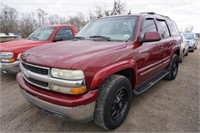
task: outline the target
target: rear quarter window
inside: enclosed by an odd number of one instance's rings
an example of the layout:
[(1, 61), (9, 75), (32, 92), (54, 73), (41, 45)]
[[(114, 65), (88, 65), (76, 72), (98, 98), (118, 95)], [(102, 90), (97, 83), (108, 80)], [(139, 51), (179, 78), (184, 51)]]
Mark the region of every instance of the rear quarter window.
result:
[(177, 26), (175, 22), (171, 20), (169, 21), (168, 22), (170, 26), (171, 36), (180, 36), (178, 27)]

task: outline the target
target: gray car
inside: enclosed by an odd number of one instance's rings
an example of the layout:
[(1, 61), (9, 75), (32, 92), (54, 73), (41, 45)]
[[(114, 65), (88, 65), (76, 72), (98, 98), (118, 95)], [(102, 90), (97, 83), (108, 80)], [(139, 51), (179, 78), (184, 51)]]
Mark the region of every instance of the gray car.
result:
[(198, 41), (197, 41), (195, 33), (182, 33), (183, 37), (184, 35), (187, 40), (188, 40), (189, 44), (189, 51), (194, 52), (195, 49), (197, 49), (197, 45)]

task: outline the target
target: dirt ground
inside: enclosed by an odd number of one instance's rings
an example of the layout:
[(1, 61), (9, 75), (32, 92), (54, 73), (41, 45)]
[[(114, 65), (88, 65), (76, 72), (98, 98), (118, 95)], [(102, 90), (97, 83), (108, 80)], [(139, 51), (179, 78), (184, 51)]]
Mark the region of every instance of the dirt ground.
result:
[[(180, 65), (178, 74), (177, 78), (173, 81), (169, 81), (163, 80), (158, 83), (149, 90), (142, 94), (138, 96), (133, 96), (131, 108), (127, 117), (124, 123), (120, 127), (112, 131), (117, 132), (200, 132), (200, 106), (199, 102), (200, 84), (200, 47), (193, 53), (189, 53), (189, 56), (185, 57), (184, 62)], [(66, 121), (61, 120), (50, 115), (44, 112), (29, 104), (23, 97), (20, 93), (18, 86), (15, 80), (15, 76), (1, 75), (1, 79), (0, 82), (1, 86), (0, 93), (0, 123), (0, 131), (3, 132), (69, 132), (91, 132), (106, 131), (96, 125), (92, 122), (84, 124), (82, 123), (77, 123)]]

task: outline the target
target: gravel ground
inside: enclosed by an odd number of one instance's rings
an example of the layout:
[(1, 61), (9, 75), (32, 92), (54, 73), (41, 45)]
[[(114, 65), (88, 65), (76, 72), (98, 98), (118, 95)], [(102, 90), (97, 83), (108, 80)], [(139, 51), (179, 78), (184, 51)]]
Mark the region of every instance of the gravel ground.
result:
[[(199, 102), (200, 76), (200, 49), (198, 49), (193, 53), (189, 53), (189, 56), (185, 57), (184, 62), (180, 65), (178, 74), (177, 78), (173, 81), (169, 81), (163, 80), (158, 83), (149, 90), (142, 94), (138, 96), (133, 96), (131, 108), (127, 117), (124, 123), (118, 128), (112, 131), (117, 132), (200, 132), (200, 106)], [(1, 106), (0, 115), (0, 131), (3, 132), (68, 132), (66, 131), (76, 132), (80, 131), (89, 132), (106, 131), (96, 125), (92, 122), (83, 124), (84, 123), (77, 123), (66, 121), (61, 120), (50, 115), (44, 112), (29, 104), (23, 97), (19, 92), (19, 88), (15, 80), (15, 76), (11, 75), (1, 75), (1, 79), (0, 82), (1, 86), (0, 93), (0, 102)]]

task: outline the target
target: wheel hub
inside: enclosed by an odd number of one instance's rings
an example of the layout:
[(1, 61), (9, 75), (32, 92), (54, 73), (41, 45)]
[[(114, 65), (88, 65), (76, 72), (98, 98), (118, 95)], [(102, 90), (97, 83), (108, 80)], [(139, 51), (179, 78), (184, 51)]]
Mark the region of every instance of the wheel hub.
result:
[(128, 103), (128, 95), (126, 90), (124, 89), (126, 88), (122, 88), (118, 90), (115, 96), (114, 100), (112, 104), (112, 108), (111, 113), (113, 119), (116, 120), (120, 118), (120, 117), (124, 115), (125, 110)]

